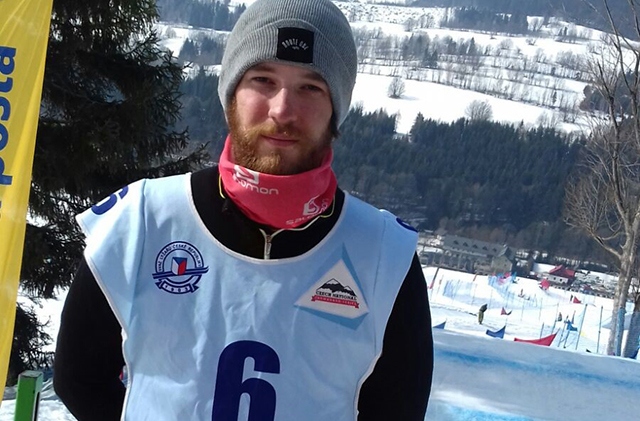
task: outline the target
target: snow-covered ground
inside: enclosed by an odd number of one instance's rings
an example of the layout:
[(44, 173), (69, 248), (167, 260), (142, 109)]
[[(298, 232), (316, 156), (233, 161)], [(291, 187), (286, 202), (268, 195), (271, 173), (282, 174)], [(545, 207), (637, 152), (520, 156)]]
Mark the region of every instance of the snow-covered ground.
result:
[[(434, 329), (435, 363), (433, 386), (426, 421), (478, 421), (482, 420), (513, 421), (637, 421), (640, 398), (640, 365), (638, 361), (603, 355), (609, 331), (604, 327), (610, 320), (611, 300), (552, 288), (543, 292), (534, 280), (517, 278), (515, 284), (508, 281), (489, 282), (488, 277), (429, 267), (423, 270), (429, 289), (433, 325), (445, 324), (444, 329)], [(70, 421), (74, 419), (65, 409), (47, 382), (40, 409), (40, 420), (55, 421)], [(44, 321), (51, 317), (50, 331), (54, 339), (63, 297), (44, 303), (36, 308)], [(15, 390), (7, 388), (0, 412), (0, 421), (13, 421)], [(557, 332), (555, 340), (549, 347), (517, 342), (513, 338), (536, 339)], [(488, 306), (482, 326), (477, 321), (477, 309), (485, 302)], [(503, 339), (487, 336), (486, 331), (497, 331), (506, 326)], [(567, 332), (565, 318), (572, 319), (577, 331)], [(558, 313), (562, 313), (562, 322), (558, 322)], [(511, 315), (501, 314), (503, 309)]]
[[(441, 28), (438, 24), (448, 9), (440, 8), (406, 7), (407, 2), (402, 0), (389, 1), (379, 4), (372, 0), (335, 2), (350, 20), (354, 30), (380, 31), (382, 35), (402, 39), (415, 35), (428, 35), (431, 40), (450, 38), (457, 42), (467, 42), (473, 38), (479, 51), (491, 50), (488, 55), (482, 55), (482, 66), (466, 79), (470, 85), (474, 79), (477, 90), (489, 90), (500, 84), (500, 91), (512, 93), (502, 98), (454, 86), (443, 82), (456, 72), (446, 67), (451, 65), (443, 61), (438, 69), (415, 69), (405, 63), (386, 63), (367, 57), (360, 65), (352, 103), (362, 105), (365, 111), (372, 112), (382, 108), (389, 114), (397, 114), (397, 132), (408, 134), (419, 111), (426, 118), (449, 122), (465, 117), (466, 107), (474, 100), (488, 102), (493, 111), (493, 120), (517, 124), (521, 122), (528, 126), (543, 124), (569, 132), (580, 132), (589, 129), (586, 115), (579, 110), (574, 122), (563, 121), (563, 113), (558, 107), (543, 107), (536, 104), (548, 103), (550, 95), (557, 96), (556, 106), (562, 103), (575, 105), (583, 99), (586, 81), (574, 78), (576, 71), (566, 69), (567, 56), (576, 60), (605, 51), (601, 32), (552, 18), (539, 28), (535, 36), (510, 35)], [(225, 32), (161, 23), (156, 26), (163, 38), (162, 44), (177, 56), (186, 38), (197, 39), (201, 36), (223, 37)], [(400, 76), (405, 84), (405, 92), (399, 99), (389, 99), (387, 90), (394, 76)], [(428, 15), (432, 23), (426, 27), (407, 28), (407, 22), (419, 20)], [(564, 29), (570, 29), (576, 36), (569, 41), (555, 36)], [(237, 0), (230, 3), (250, 5), (256, 0)], [(533, 68), (546, 69), (557, 75), (539, 74)], [(526, 61), (529, 70), (515, 71)], [(530, 27), (536, 19), (542, 21), (542, 17), (529, 17)], [(219, 71), (218, 66), (212, 66), (210, 71)]]
[[(433, 325), (445, 324), (444, 330), (434, 329), (435, 351), (435, 367), (433, 388), (426, 420), (509, 420), (582, 421), (637, 420), (640, 395), (640, 365), (637, 361), (604, 355), (609, 331), (605, 326), (610, 322), (612, 303), (609, 299), (551, 288), (547, 291), (541, 290), (535, 280), (517, 278), (515, 284), (507, 281), (490, 283), (488, 277), (440, 269), (427, 268), (424, 273), (430, 288)], [(557, 334), (550, 347), (517, 342), (513, 338), (537, 339), (553, 334)], [(482, 325), (478, 324), (477, 311), (485, 303), (489, 305)], [(487, 330), (495, 332), (506, 326), (503, 340), (487, 336)], [(566, 318), (573, 321), (576, 331), (566, 331)]]
[(405, 93), (400, 99), (392, 99), (387, 97), (387, 90), (392, 78), (388, 76), (359, 73), (357, 78), (353, 96), (353, 103), (362, 105), (364, 111), (372, 112), (382, 108), (389, 114), (397, 114), (397, 123), (396, 132), (401, 133), (409, 133), (419, 112), (426, 118), (446, 122), (450, 122), (465, 117), (465, 110), (472, 101), (487, 101), (492, 108), (494, 121), (518, 124), (522, 122), (529, 126), (536, 126), (542, 115), (552, 115), (551, 111), (532, 105), (520, 102), (497, 98), (484, 94), (436, 83), (409, 80), (405, 81)]

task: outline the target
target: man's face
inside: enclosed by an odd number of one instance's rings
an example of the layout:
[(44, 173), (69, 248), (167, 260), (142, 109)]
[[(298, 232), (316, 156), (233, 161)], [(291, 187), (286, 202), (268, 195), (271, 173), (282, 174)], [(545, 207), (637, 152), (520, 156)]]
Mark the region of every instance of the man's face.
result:
[(317, 168), (330, 149), (332, 138), (330, 127), (333, 110), (328, 85), (317, 73), (295, 66), (271, 63), (262, 63), (251, 68), (243, 76), (238, 85), (228, 112), (233, 158), (235, 163), (259, 172), (280, 175), (296, 174)]

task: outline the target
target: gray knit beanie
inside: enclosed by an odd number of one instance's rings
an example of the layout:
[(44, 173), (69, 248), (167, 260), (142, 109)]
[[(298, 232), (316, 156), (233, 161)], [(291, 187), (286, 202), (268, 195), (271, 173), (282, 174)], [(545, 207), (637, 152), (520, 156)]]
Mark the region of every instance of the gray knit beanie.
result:
[(257, 0), (243, 13), (229, 36), (222, 61), (218, 90), (219, 97), (225, 111), (230, 103), (238, 83), (247, 70), (258, 63), (266, 61), (294, 65), (310, 69), (320, 74), (329, 86), (335, 119), (338, 127), (344, 121), (349, 109), (357, 72), (357, 54), (355, 44), (349, 23), (341, 11), (329, 0)]

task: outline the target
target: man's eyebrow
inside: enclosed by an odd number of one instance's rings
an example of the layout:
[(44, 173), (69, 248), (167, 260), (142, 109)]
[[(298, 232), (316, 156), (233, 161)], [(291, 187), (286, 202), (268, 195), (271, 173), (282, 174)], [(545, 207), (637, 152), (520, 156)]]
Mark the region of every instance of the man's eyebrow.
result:
[[(261, 71), (277, 73), (277, 71), (275, 67), (269, 63), (260, 63), (251, 67), (249, 70)], [(319, 82), (326, 83), (326, 82), (322, 76), (316, 72), (311, 70), (303, 69), (305, 73), (303, 77), (309, 79)]]

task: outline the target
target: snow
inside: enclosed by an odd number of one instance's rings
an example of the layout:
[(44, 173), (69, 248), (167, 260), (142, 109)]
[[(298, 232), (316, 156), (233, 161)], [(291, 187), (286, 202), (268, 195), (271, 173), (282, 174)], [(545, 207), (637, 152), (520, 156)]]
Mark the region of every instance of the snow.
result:
[[(557, 89), (559, 100), (571, 105), (582, 100), (586, 82), (569, 78), (537, 75), (539, 86), (527, 85), (526, 75), (520, 84), (501, 79), (506, 78), (505, 69), (508, 64), (526, 59), (541, 66), (555, 67), (559, 56), (568, 53), (579, 56), (603, 50), (601, 32), (552, 18), (543, 26), (535, 39), (531, 36), (511, 36), (437, 27), (446, 12), (445, 8), (407, 7), (404, 0), (386, 1), (382, 4), (365, 0), (352, 2), (340, 1), (335, 2), (350, 19), (353, 29), (379, 30), (386, 36), (393, 36), (401, 39), (416, 34), (428, 34), (431, 39), (450, 37), (455, 41), (474, 39), (477, 47), (481, 51), (488, 47), (494, 51), (501, 50), (502, 57), (487, 56), (483, 58), (488, 64), (481, 70), (490, 74), (476, 73), (475, 79), (491, 86), (497, 83), (504, 91), (511, 90), (517, 95), (524, 96), (527, 103), (497, 97), (438, 83), (433, 80), (446, 79), (446, 70), (423, 70), (420, 76), (405, 67), (391, 64), (385, 65), (380, 63), (360, 64), (352, 104), (361, 104), (365, 112), (372, 112), (382, 108), (388, 113), (397, 115), (397, 133), (409, 133), (419, 111), (426, 118), (449, 122), (465, 117), (465, 109), (473, 100), (486, 101), (492, 108), (494, 121), (515, 124), (523, 123), (529, 127), (543, 123), (567, 132), (581, 132), (589, 129), (584, 115), (570, 123), (562, 121), (563, 114), (557, 109), (547, 108), (533, 105), (549, 97)], [(196, 39), (202, 36), (225, 36), (226, 32), (171, 24), (161, 23), (155, 26), (162, 36), (171, 35), (161, 42), (177, 56), (186, 38)], [(405, 84), (405, 93), (398, 99), (389, 99), (387, 90), (394, 76), (401, 76)], [(433, 27), (406, 30), (406, 21), (428, 15), (433, 18)], [(555, 36), (561, 29), (571, 27), (578, 37), (570, 42), (559, 41)], [(248, 6), (256, 0), (230, 2), (231, 6), (243, 3)], [(508, 48), (498, 48), (506, 40), (509, 44)], [(490, 62), (502, 67), (492, 70)], [(211, 66), (210, 71), (219, 71), (219, 66)], [(195, 74), (195, 69), (188, 69), (189, 74)], [(529, 17), (531, 27), (531, 19), (543, 19), (538, 17)]]
[[(434, 329), (435, 351), (434, 381), (427, 420), (594, 420), (638, 420), (637, 405), (640, 394), (640, 365), (637, 361), (602, 355), (608, 338), (608, 329), (598, 327), (609, 322), (612, 305), (611, 300), (552, 288), (546, 292), (541, 290), (535, 280), (516, 278), (517, 283), (490, 284), (487, 277), (440, 269), (426, 268), (425, 275), (428, 284), (433, 286), (430, 292), (433, 326), (445, 322), (445, 330)], [(558, 331), (556, 338), (550, 347), (514, 342), (512, 338), (536, 339)], [(580, 331), (567, 334), (564, 323), (556, 321), (558, 312), (573, 319)], [(482, 303), (489, 304), (483, 323), (479, 326), (475, 314)], [(486, 330), (496, 331), (506, 325), (504, 340), (486, 336)], [(577, 305), (570, 300), (575, 295), (582, 303)], [(503, 306), (510, 316), (501, 315)]]
[[(560, 120), (558, 113), (551, 109), (500, 98), (429, 81), (412, 80), (407, 69), (392, 65), (386, 66), (377, 63), (373, 66), (360, 66), (353, 98), (355, 103), (362, 103), (364, 111), (375, 111), (383, 105), (388, 114), (398, 114), (397, 132), (408, 133), (419, 111), (426, 118), (449, 122), (465, 117), (465, 109), (473, 100), (486, 101), (492, 108), (494, 121), (516, 124), (522, 122), (529, 126), (537, 126), (542, 118), (549, 120), (555, 116)], [(493, 51), (500, 50), (500, 45), (507, 41), (509, 46), (504, 52), (509, 58), (497, 58), (497, 63), (505, 68), (510, 60), (536, 62), (543, 59), (553, 63), (559, 56), (568, 53), (581, 56), (595, 50), (602, 51), (601, 39), (602, 33), (585, 27), (576, 26), (576, 33), (582, 36), (571, 43), (556, 40), (552, 33), (569, 24), (552, 18), (548, 25), (543, 27), (533, 43), (533, 36), (511, 36), (435, 27), (427, 28), (416, 28), (409, 32), (404, 26), (408, 19), (431, 14), (437, 24), (443, 15), (443, 9), (336, 2), (349, 17), (349, 10), (358, 9), (357, 20), (351, 23), (354, 29), (379, 30), (387, 36), (391, 35), (401, 39), (412, 35), (427, 34), (431, 39), (451, 37), (454, 41), (474, 39), (479, 52), (490, 46)], [(566, 92), (568, 102), (578, 102), (587, 83), (577, 80), (549, 77), (550, 85)], [(402, 77), (405, 84), (405, 94), (399, 99), (388, 99), (387, 89), (394, 75)], [(550, 93), (548, 87), (526, 86), (529, 99), (534, 101)], [(586, 129), (584, 122), (578, 121), (570, 124), (558, 122), (555, 127), (568, 132), (581, 131)], [(512, 84), (504, 80), (505, 87)], [(494, 74), (500, 80), (503, 76)], [(432, 70), (425, 74), (435, 74)]]
[(542, 108), (514, 101), (510, 101), (471, 91), (459, 89), (441, 84), (409, 80), (405, 80), (405, 94), (399, 99), (392, 99), (387, 97), (387, 89), (392, 77), (360, 73), (357, 78), (353, 96), (353, 105), (359, 104), (363, 106), (363, 110), (369, 112), (382, 108), (389, 114), (397, 114), (397, 133), (409, 133), (419, 111), (426, 118), (448, 122), (454, 121), (465, 116), (465, 109), (474, 100), (490, 102), (493, 112), (493, 120), (518, 124), (521, 120), (526, 124), (535, 125), (541, 114), (549, 112)]
[[(637, 403), (640, 399), (640, 365), (639, 361), (603, 355), (609, 331), (603, 326), (609, 323), (612, 303), (609, 299), (551, 288), (546, 292), (541, 290), (535, 280), (516, 278), (516, 282), (490, 282), (488, 277), (427, 266), (424, 271), (429, 290), (433, 326), (445, 322), (445, 329), (434, 329), (435, 364), (432, 391), (426, 421), (490, 420), (507, 421), (580, 421), (637, 420)], [(70, 421), (74, 419), (56, 397), (51, 387), (51, 381), (47, 381), (40, 408), (40, 420), (55, 421)], [(49, 300), (35, 307), (42, 320), (58, 321), (64, 294), (57, 300)], [(13, 421), (15, 390), (7, 388), (0, 412), (0, 421)], [(550, 347), (514, 342), (514, 338), (537, 339), (553, 332), (559, 333)], [(564, 323), (557, 321), (557, 312), (573, 320), (576, 327), (582, 327), (580, 331), (567, 334)], [(489, 305), (482, 325), (478, 325), (476, 311), (484, 303)], [(504, 326), (506, 330), (503, 339), (488, 337), (486, 330), (497, 331)], [(58, 323), (49, 325), (49, 331), (55, 339)], [(580, 300), (581, 304), (572, 303), (572, 294)], [(510, 315), (500, 315), (503, 307)]]

